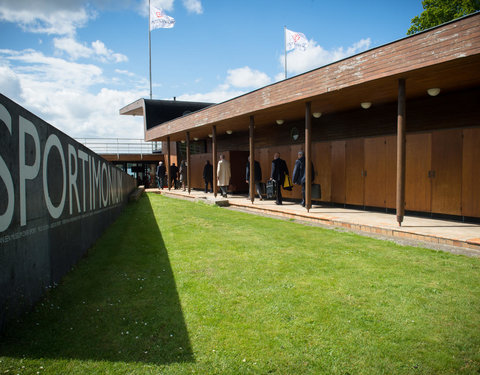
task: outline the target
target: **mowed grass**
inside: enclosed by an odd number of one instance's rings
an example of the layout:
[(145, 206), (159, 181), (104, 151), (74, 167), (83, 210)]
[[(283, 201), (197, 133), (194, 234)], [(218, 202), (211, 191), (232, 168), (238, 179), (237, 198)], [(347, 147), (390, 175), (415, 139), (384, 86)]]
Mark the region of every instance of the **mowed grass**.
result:
[(155, 195), (144, 195), (139, 202), (131, 204), (73, 271), (30, 313), (11, 326), (0, 340), (0, 373), (23, 374), (395, 374), (478, 374), (480, 370), (480, 260), (419, 248), (399, 246), (393, 243), (224, 209)]

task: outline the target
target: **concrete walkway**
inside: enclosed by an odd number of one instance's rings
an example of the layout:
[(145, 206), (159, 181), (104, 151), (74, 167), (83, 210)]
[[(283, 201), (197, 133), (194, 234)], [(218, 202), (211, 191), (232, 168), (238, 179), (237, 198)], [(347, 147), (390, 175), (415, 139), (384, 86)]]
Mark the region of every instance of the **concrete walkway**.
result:
[(362, 234), (392, 240), (399, 243), (419, 246), (471, 256), (480, 257), (480, 225), (462, 222), (409, 216), (405, 217), (401, 227), (397, 223), (395, 214), (383, 213), (318, 205), (313, 205), (309, 212), (297, 203), (284, 201), (283, 205), (276, 205), (273, 200), (261, 200), (255, 199), (253, 205), (246, 195), (229, 195), (226, 199), (218, 195), (216, 199), (212, 194), (206, 194), (200, 191), (192, 190), (190, 194), (181, 190), (171, 190), (147, 189), (148, 192), (160, 193), (166, 196), (204, 202), (246, 211), (253, 213), (297, 220), (327, 227), (352, 231)]

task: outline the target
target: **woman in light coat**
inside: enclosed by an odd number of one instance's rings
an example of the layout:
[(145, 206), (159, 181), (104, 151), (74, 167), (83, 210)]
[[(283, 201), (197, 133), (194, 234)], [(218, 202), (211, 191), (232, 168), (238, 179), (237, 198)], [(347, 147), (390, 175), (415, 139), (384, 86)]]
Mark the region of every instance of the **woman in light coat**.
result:
[(227, 197), (227, 192), (230, 181), (231, 175), (231, 170), (229, 161), (226, 160), (224, 154), (220, 154), (220, 159), (217, 166), (217, 175), (218, 185), (220, 188), (222, 197)]

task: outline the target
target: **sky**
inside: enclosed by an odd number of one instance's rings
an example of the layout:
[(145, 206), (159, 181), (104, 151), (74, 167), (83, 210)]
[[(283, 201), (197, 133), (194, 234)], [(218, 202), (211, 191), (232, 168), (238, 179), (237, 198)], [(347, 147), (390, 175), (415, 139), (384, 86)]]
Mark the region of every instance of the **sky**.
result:
[[(284, 27), (305, 34), (309, 44), (306, 50), (295, 49), (287, 53), (288, 78), (405, 37), (412, 18), (423, 12), (421, 0), (371, 0), (367, 1), (323, 0), (151, 0), (151, 4), (163, 10), (176, 21), (172, 29), (156, 29), (151, 32), (151, 50), (153, 99), (182, 100), (219, 103), (284, 79), (285, 59)], [(149, 98), (148, 0), (0, 0), (0, 92), (44, 120), (74, 138), (96, 137), (105, 138), (143, 138), (143, 118), (118, 115), (121, 108), (141, 98)]]

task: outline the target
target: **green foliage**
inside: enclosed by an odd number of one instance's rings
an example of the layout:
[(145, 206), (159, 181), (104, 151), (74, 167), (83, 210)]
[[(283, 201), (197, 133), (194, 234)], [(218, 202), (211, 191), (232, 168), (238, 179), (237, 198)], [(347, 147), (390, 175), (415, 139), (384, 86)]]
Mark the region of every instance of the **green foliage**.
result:
[(480, 0), (423, 0), (422, 3), (424, 11), (418, 16), (414, 17), (411, 21), (412, 25), (407, 32), (407, 35), (411, 35), (416, 33), (433, 27), (480, 10)]
[(391, 374), (479, 374), (480, 367), (480, 259), (416, 248), (330, 230), (149, 194), (129, 206), (78, 266), (28, 314), (0, 338), (0, 374), (205, 374), (356, 374), (360, 375)]

